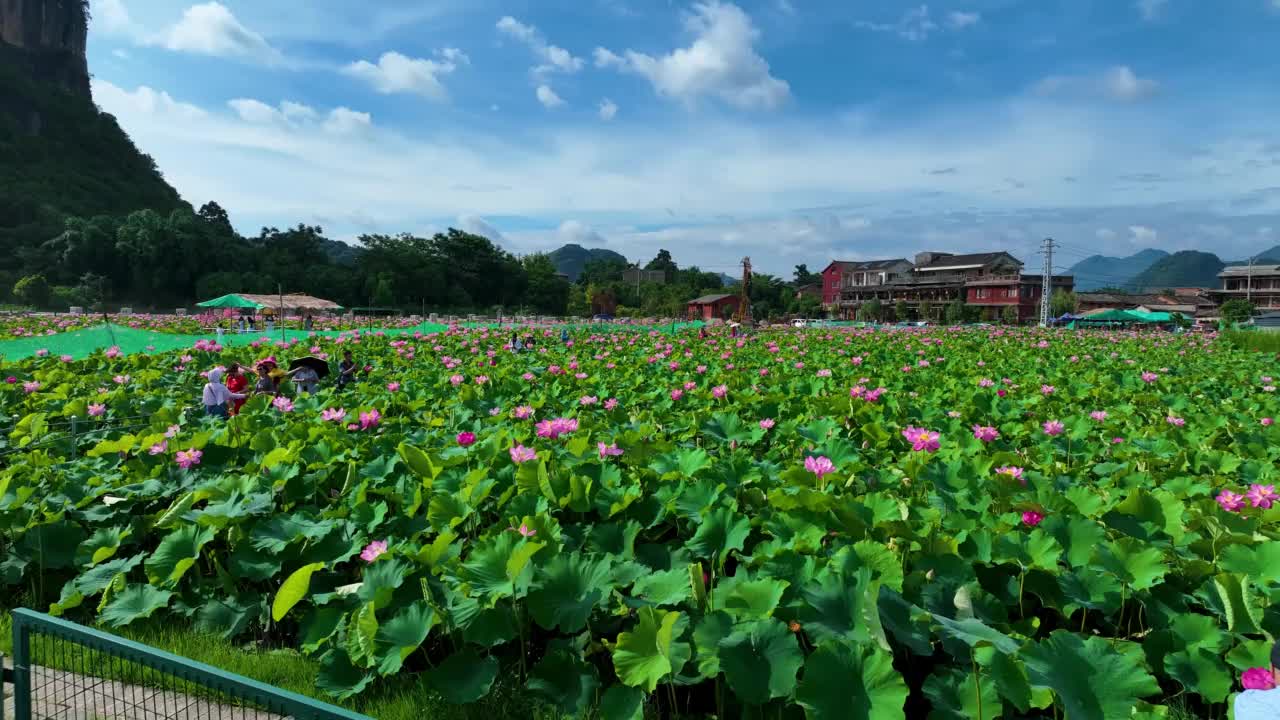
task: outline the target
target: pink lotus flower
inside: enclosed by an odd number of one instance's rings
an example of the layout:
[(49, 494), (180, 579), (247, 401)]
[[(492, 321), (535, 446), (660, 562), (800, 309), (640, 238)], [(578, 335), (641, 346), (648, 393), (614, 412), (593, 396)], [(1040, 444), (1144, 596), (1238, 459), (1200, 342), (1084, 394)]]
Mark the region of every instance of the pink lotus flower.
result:
[(60, 361), (64, 363), (68, 363), (72, 362), (74, 358), (68, 354), (64, 354), (60, 356)]
[(1031, 527), (1037, 526), (1044, 519), (1044, 515), (1038, 511), (1028, 510), (1029, 511), (1024, 511), (1021, 518), (1024, 525)]
[(538, 423), (537, 428), (537, 436), (549, 439), (557, 439), (563, 435), (570, 434), (578, 429), (578, 420), (570, 418), (555, 418)]
[(980, 387), (985, 388), (991, 387), (995, 385), (994, 381), (988, 378), (982, 378), (978, 383)]
[(8, 376), (6, 379), (6, 383), (9, 384), (13, 384), (17, 383), (17, 378), (14, 376)]
[(804, 464), (805, 470), (815, 475), (818, 480), (828, 474), (835, 472), (836, 468), (831, 460), (824, 456), (815, 457), (810, 456), (805, 459)]
[(992, 426), (986, 426), (974, 425), (972, 427), (974, 437), (983, 442), (990, 442), (998, 439), (1000, 435), (996, 428)]
[(167, 441), (161, 441), (150, 446), (148, 452), (153, 456), (162, 454), (167, 452), (168, 446)]
[(495, 406), (489, 410), (489, 414), (492, 418), (501, 415), (502, 411), (501, 407), (497, 407)]
[(1155, 382), (1159, 377), (1159, 375), (1153, 372), (1143, 372), (1140, 377), (1144, 382), (1149, 384)]
[(1274, 421), (1272, 417), (1265, 417), (1260, 420), (1260, 424), (1265, 427), (1269, 427), (1273, 425)]
[(536, 530), (528, 526), (527, 523), (523, 523), (517, 528), (511, 528), (523, 537), (528, 538), (536, 535)]
[(476, 442), (476, 435), (472, 432), (468, 432), (464, 431), (457, 434), (456, 439), (457, 444), (463, 447), (468, 447)]
[(598, 442), (597, 446), (600, 459), (613, 456), (621, 456), (624, 452), (621, 448), (617, 447), (616, 443), (607, 445), (602, 442)]
[(511, 458), (514, 463), (519, 464), (536, 459), (536, 452), (531, 448), (526, 447), (522, 445), (515, 445), (508, 450)]
[(195, 449), (189, 449), (185, 451), (178, 451), (174, 459), (180, 468), (187, 469), (200, 464), (202, 455), (202, 451)]
[(49, 350), (44, 348), (40, 348), (42, 349), (37, 349), (35, 353), (37, 357), (47, 357), (49, 354)]
[(23, 389), (24, 393), (29, 394), (34, 393), (40, 389), (41, 385), (38, 381), (29, 381), (23, 383)]
[(612, 411), (618, 406), (619, 402), (616, 398), (609, 398), (604, 404), (604, 408), (608, 411)]
[(1106, 420), (1108, 416), (1107, 412), (1099, 410), (1093, 411), (1090, 414), (1091, 419), (1098, 422), (1102, 422)]
[(764, 430), (768, 430), (772, 429), (775, 425), (775, 421), (771, 418), (765, 418), (759, 421), (759, 427)]
[(129, 375), (117, 375), (112, 379), (116, 384), (121, 385), (127, 384), (131, 379)]
[(937, 450), (940, 446), (940, 435), (929, 431), (923, 428), (918, 428), (913, 426), (909, 426), (901, 432), (903, 436), (911, 445), (914, 451), (931, 452)]
[(579, 400), (580, 406), (589, 406), (597, 404), (599, 401), (597, 396), (582, 396)]
[(1229, 512), (1238, 512), (1244, 507), (1245, 497), (1225, 489), (1224, 488), (1215, 499), (1222, 509)]
[(1274, 485), (1270, 485), (1252, 484), (1246, 496), (1254, 508), (1270, 509), (1275, 502), (1280, 500), (1280, 496), (1276, 493)]
[(533, 416), (535, 410), (530, 406), (518, 406), (513, 411), (513, 416), (517, 419), (526, 419)]
[(394, 393), (400, 390), (400, 382), (391, 382), (386, 385), (388, 391)]
[(105, 404), (89, 404), (87, 408), (87, 414), (91, 417), (98, 417), (106, 413), (106, 408)]
[(1025, 485), (1026, 484), (1023, 475), (1024, 471), (1023, 468), (1015, 466), (1004, 466), (996, 469), (996, 475), (1005, 476), (1018, 481)]
[(294, 404), (289, 398), (283, 397), (277, 397), (273, 399), (272, 404), (274, 408), (283, 413), (291, 413), (294, 409)]
[(384, 540), (382, 541), (372, 541), (360, 552), (360, 558), (367, 563), (372, 563), (388, 551), (388, 542)]
[(1260, 690), (1265, 691), (1274, 689), (1277, 685), (1274, 672), (1271, 669), (1262, 667), (1256, 667), (1245, 670), (1242, 675), (1242, 685), (1247, 690)]
[(1120, 444), (1124, 443), (1124, 438), (1122, 437), (1114, 437), (1112, 440), (1112, 444)]
[(452, 385), (456, 387), (461, 385), (465, 379), (463, 375), (457, 374), (450, 376), (449, 381)]
[(114, 359), (120, 357), (122, 353), (119, 346), (112, 346), (105, 351), (105, 356), (110, 359)]
[(1052, 437), (1061, 435), (1064, 432), (1065, 428), (1064, 424), (1057, 420), (1052, 420), (1044, 423), (1043, 426), (1044, 433)]
[(165, 433), (165, 437), (171, 439), (175, 437), (179, 434), (181, 430), (180, 426), (175, 424), (168, 426)]
[(341, 408), (330, 408), (322, 411), (321, 416), (322, 420), (326, 422), (340, 422), (344, 420), (346, 415), (345, 409)]
[(876, 403), (882, 395), (886, 392), (886, 388), (882, 387), (877, 387), (876, 389), (867, 391), (863, 396), (863, 400), (869, 403)]
[(713, 387), (712, 392), (714, 398), (718, 399), (722, 399), (726, 397), (728, 389), (724, 384)]
[(360, 425), (361, 430), (368, 430), (376, 427), (380, 424), (381, 416), (377, 409), (372, 409), (359, 415)]
[(1166, 417), (1166, 422), (1171, 425), (1178, 427), (1183, 427), (1185, 424), (1185, 419), (1179, 417), (1173, 416)]
[(1004, 389), (998, 389), (997, 392), (998, 397), (999, 397), (1003, 398), (1007, 396), (1007, 391)]
[(817, 371), (816, 376), (825, 378), (832, 376), (832, 371), (829, 369), (821, 369)]
[(1043, 395), (1047, 396), (1053, 394), (1056, 390), (1055, 386), (1045, 384), (1041, 386), (1041, 391)]
[(679, 389), (674, 389), (670, 391), (670, 397), (672, 401), (679, 401), (683, 395), (683, 391)]
[(483, 375), (475, 376), (475, 383), (479, 385), (487, 384), (489, 380), (488, 376)]

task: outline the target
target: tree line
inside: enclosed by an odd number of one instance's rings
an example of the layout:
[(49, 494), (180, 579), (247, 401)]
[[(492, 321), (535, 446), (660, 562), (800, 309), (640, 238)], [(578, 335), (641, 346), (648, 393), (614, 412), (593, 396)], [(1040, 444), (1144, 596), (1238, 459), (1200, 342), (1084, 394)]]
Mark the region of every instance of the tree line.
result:
[(256, 237), (244, 237), (235, 231), (224, 208), (211, 201), (194, 212), (183, 207), (164, 213), (145, 209), (122, 216), (67, 217), (57, 235), (22, 251), (19, 273), (10, 272), (2, 289), (18, 302), (35, 308), (65, 310), (68, 306), (105, 307), (131, 305), (137, 309), (165, 310), (230, 293), (300, 292), (328, 299), (347, 307), (375, 307), (412, 311), (424, 308), (441, 313), (492, 312), (500, 307), (509, 313), (565, 314), (572, 289), (545, 253), (516, 257), (483, 237), (454, 229), (425, 238), (409, 234), (360, 236), (356, 247), (325, 237), (321, 227), (302, 224), (287, 229), (263, 228)]

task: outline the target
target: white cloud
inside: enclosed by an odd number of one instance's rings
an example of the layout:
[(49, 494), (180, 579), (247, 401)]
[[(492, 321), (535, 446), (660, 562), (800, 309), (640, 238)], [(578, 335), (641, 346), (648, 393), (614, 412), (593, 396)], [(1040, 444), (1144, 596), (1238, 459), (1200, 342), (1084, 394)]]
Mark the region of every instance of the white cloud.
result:
[(304, 104), (286, 100), (281, 102), (280, 107), (281, 112), (287, 119), (314, 119), (317, 114), (313, 108)]
[(542, 63), (533, 69), (535, 74), (543, 74), (551, 72), (575, 73), (583, 68), (585, 61), (562, 48), (548, 43), (535, 26), (525, 24), (510, 16), (503, 16), (496, 25), (499, 31), (529, 46)]
[(376, 65), (364, 60), (351, 63), (342, 69), (342, 73), (363, 80), (381, 94), (407, 93), (420, 95), (436, 101), (447, 100), (447, 92), (438, 77), (453, 73), (461, 62), (469, 62), (466, 55), (454, 48), (449, 48), (438, 53), (442, 60), (411, 58), (397, 52), (386, 52), (379, 59)]
[(979, 12), (967, 12), (955, 11), (948, 14), (948, 23), (954, 29), (958, 30), (978, 24), (982, 18)]
[(1160, 15), (1168, 0), (1137, 0), (1135, 5), (1143, 19), (1148, 22), (1156, 20)]
[(118, 58), (123, 60), (127, 60), (130, 58), (130, 54), (124, 49), (117, 48), (112, 51), (112, 55)]
[(537, 87), (535, 93), (538, 100), (543, 106), (550, 109), (564, 105), (564, 101), (548, 86), (544, 84)]
[(1157, 241), (1159, 233), (1154, 229), (1150, 227), (1141, 225), (1133, 225), (1128, 228), (1131, 234), (1129, 241), (1136, 245), (1151, 246)]
[(617, 115), (618, 107), (612, 100), (605, 98), (600, 102), (598, 111), (600, 118), (607, 121), (612, 119)]
[(372, 124), (371, 117), (369, 113), (355, 111), (345, 107), (338, 107), (331, 110), (323, 125), (325, 130), (332, 133), (343, 134), (356, 133), (370, 128)]
[(598, 67), (616, 67), (648, 78), (657, 94), (692, 104), (704, 96), (713, 96), (739, 108), (776, 108), (786, 101), (791, 93), (788, 83), (771, 75), (769, 63), (755, 51), (754, 44), (760, 35), (749, 16), (735, 5), (717, 0), (694, 4), (694, 12), (686, 20), (686, 29), (695, 36), (691, 45), (660, 57), (629, 50), (620, 56), (604, 48), (597, 48), (593, 56)]
[(162, 34), (158, 42), (169, 50), (216, 56), (235, 57), (270, 64), (281, 64), (285, 57), (262, 36), (241, 24), (229, 9), (215, 1), (188, 7), (179, 21)]
[(921, 5), (914, 8), (908, 9), (896, 23), (879, 23), (867, 21), (858, 21), (854, 23), (856, 27), (877, 32), (892, 32), (909, 41), (923, 41), (940, 27), (932, 19), (927, 5)]
[(1128, 66), (1114, 66), (1097, 75), (1062, 75), (1046, 77), (1035, 86), (1035, 91), (1043, 95), (1066, 94), (1089, 95), (1100, 95), (1117, 101), (1128, 102), (1140, 100), (1154, 95), (1159, 89), (1159, 83), (1152, 79), (1140, 77)]
[(241, 98), (228, 101), (228, 105), (246, 122), (257, 123), (266, 123), (282, 120), (284, 116), (279, 110), (258, 100)]
[(128, 114), (135, 113), (163, 119), (170, 122), (178, 122), (201, 119), (208, 115), (205, 111), (194, 105), (177, 101), (166, 92), (156, 90), (144, 84), (131, 93), (109, 83), (94, 81), (92, 89), (93, 94), (97, 103), (108, 112), (119, 114)]
[(610, 242), (592, 227), (577, 220), (570, 219), (562, 222), (555, 232), (556, 241), (562, 244), (575, 244), (585, 247), (602, 247)]
[(131, 32), (135, 29), (129, 13), (121, 0), (95, 0), (91, 8), (94, 22), (94, 29), (111, 34), (126, 34)]
[(1117, 234), (1113, 229), (1103, 227), (1105, 228), (1099, 228), (1095, 233), (1096, 238), (1102, 241), (1109, 241), (1116, 238)]
[(507, 241), (503, 233), (483, 218), (477, 215), (462, 215), (457, 218), (458, 229), (487, 238), (492, 242), (500, 246), (505, 245)]

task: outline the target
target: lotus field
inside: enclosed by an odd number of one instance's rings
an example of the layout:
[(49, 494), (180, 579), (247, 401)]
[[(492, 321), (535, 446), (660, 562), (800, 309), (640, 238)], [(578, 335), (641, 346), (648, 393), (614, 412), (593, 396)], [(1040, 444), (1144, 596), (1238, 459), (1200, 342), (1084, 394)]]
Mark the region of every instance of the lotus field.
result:
[[(646, 717), (931, 718), (1223, 718), (1246, 670), (1263, 665), (1280, 624), (1279, 429), (1274, 361), (1204, 336), (983, 329), (769, 331), (742, 338), (637, 331), (571, 336), (538, 330), (537, 352), (511, 352), (509, 332), (457, 329), (433, 335), (355, 333), (293, 345), (126, 356), (106, 351), (75, 362), (49, 356), (6, 367), (0, 400), (6, 431), (0, 442), (0, 597), (112, 628), (160, 621), (308, 654), (322, 661), (316, 686), (341, 699), (366, 691), (388, 676), (411, 675), (458, 704), (489, 694), (499, 673), (569, 716), (626, 719)], [(229, 422), (198, 412), (202, 373), (222, 363), (319, 353), (334, 358), (347, 348), (366, 369), (357, 385), (302, 397), (254, 398)]]

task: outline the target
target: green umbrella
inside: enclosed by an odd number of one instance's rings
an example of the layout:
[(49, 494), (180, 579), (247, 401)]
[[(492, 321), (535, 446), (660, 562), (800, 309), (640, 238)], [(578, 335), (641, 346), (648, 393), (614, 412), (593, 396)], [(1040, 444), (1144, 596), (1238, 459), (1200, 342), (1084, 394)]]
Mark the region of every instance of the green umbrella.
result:
[(197, 304), (198, 307), (213, 308), (238, 308), (261, 309), (265, 306), (235, 294), (228, 294), (217, 298), (202, 302)]

